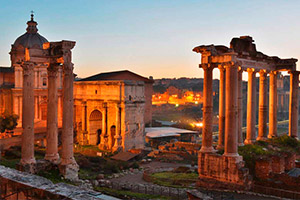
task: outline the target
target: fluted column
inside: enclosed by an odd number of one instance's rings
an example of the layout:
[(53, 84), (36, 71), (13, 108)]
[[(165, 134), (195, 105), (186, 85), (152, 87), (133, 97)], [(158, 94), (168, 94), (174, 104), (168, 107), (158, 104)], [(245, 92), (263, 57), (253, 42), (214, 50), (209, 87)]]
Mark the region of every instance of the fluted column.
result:
[(243, 70), (240, 66), (238, 69), (238, 144), (239, 146), (243, 146), (244, 144), (243, 134), (242, 130), (243, 122), (243, 114), (242, 110), (243, 104), (243, 87), (242, 76)]
[(247, 144), (252, 144), (256, 139), (256, 130), (255, 128), (256, 120), (256, 81), (255, 77), (256, 73), (254, 69), (250, 68), (247, 69), (248, 75), (248, 88), (247, 107), (247, 132), (246, 139), (244, 143)]
[(56, 64), (50, 64), (48, 68), (48, 97), (47, 104), (48, 102), (47, 109), (47, 133), (46, 138), (47, 142), (45, 160), (48, 160), (54, 163), (58, 163), (59, 161), (58, 146), (58, 100), (57, 79), (59, 64), (55, 63)]
[(203, 65), (202, 67), (204, 71), (203, 93), (203, 121), (202, 142), (202, 146), (200, 150), (200, 152), (206, 153), (215, 151), (212, 145), (212, 141), (213, 121), (213, 93), (212, 82), (213, 78), (212, 74), (213, 68), (211, 65)]
[(33, 63), (29, 62), (25, 62), (22, 64), (23, 72), (23, 88), (22, 119), (22, 123), (23, 131), (22, 136), (21, 153), (21, 157), (20, 164), (24, 167), (23, 170), (33, 173), (34, 171), (34, 165), (36, 161), (34, 157), (34, 89), (34, 67)]
[(278, 73), (277, 71), (274, 71), (270, 72), (270, 83), (269, 96), (270, 94), (269, 101), (269, 131), (268, 138), (277, 137), (277, 77)]
[(296, 71), (291, 71), (290, 74), (290, 91), (289, 110), (289, 136), (291, 137), (298, 138), (298, 98), (299, 80), (299, 74), (300, 72)]
[(267, 74), (265, 70), (260, 70), (259, 75), (260, 73), (259, 84), (259, 122), (258, 135), (257, 140), (266, 140), (267, 138), (268, 133), (267, 132), (267, 119), (268, 115), (267, 104)]
[(219, 133), (218, 144), (217, 149), (222, 149), (224, 146), (225, 125), (225, 67), (223, 66), (219, 66), (220, 73), (219, 90)]
[(237, 112), (238, 106), (238, 68), (236, 65), (228, 64), (226, 67), (226, 101), (225, 122), (225, 141), (224, 156), (230, 156), (234, 157), (238, 156), (238, 122), (237, 124), (238, 118)]

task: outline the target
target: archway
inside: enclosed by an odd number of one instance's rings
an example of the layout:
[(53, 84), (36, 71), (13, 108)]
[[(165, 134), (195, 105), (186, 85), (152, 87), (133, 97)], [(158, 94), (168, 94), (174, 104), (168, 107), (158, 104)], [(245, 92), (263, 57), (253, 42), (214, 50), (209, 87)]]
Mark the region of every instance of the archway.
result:
[(111, 136), (110, 134), (111, 138), (111, 148), (114, 146), (115, 142), (116, 128), (115, 124), (114, 126), (113, 124), (110, 129)]
[(93, 145), (97, 145), (98, 142), (100, 142), (100, 136), (103, 131), (102, 130), (102, 114), (99, 110), (95, 110), (91, 112), (89, 119), (89, 144)]

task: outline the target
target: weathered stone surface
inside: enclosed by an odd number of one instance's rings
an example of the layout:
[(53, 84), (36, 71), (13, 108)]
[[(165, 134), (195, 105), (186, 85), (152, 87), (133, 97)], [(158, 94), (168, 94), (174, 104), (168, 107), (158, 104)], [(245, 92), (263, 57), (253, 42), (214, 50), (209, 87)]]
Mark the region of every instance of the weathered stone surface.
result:
[(244, 163), (241, 157), (233, 157), (223, 156), (216, 154), (212, 154), (198, 153), (198, 167), (199, 179), (196, 185), (209, 188), (225, 188), (238, 189), (236, 188), (247, 190), (251, 188), (252, 183), (252, 179), (247, 168), (244, 168)]
[[(36, 195), (33, 197), (40, 199), (66, 199), (83, 200), (81, 199), (90, 200), (97, 200), (95, 199), (104, 200), (118, 200), (116, 198), (102, 194), (102, 193), (91, 190), (80, 189), (79, 187), (63, 183), (54, 184), (49, 180), (45, 178), (38, 176), (22, 172), (9, 168), (0, 165), (0, 180), (1, 184), (0, 187), (6, 187), (6, 191), (2, 188), (1, 192), (7, 191), (7, 193), (13, 192), (18, 189), (20, 190), (28, 187), (28, 191), (27, 195)], [(21, 192), (19, 197), (26, 197)], [(0, 196), (1, 197), (6, 195), (8, 194), (1, 193)]]

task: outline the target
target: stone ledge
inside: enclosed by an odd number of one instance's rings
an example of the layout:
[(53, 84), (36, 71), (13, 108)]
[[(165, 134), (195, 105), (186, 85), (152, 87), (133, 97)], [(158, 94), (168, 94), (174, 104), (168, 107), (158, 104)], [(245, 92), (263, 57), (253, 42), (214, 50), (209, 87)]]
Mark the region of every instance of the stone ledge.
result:
[(31, 194), (40, 199), (50, 199), (46, 197), (51, 197), (51, 199), (71, 199), (78, 200), (82, 199), (89, 200), (118, 200), (118, 198), (113, 197), (91, 190), (85, 190), (75, 186), (64, 183), (53, 184), (50, 180), (46, 179), (46, 178), (24, 172), (17, 171), (17, 170), (5, 167), (0, 165), (0, 178), (2, 193), (3, 191), (2, 187), (6, 187), (6, 194), (1, 193), (1, 197), (9, 194), (10, 193), (18, 191), (16, 190), (21, 190), (25, 188), (30, 188), (27, 190), (27, 194)]

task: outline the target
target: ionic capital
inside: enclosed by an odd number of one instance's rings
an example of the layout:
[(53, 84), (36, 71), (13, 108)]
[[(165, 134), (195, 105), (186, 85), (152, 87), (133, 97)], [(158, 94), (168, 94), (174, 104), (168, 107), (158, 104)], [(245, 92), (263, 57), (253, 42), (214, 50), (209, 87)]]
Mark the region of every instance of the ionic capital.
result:
[(223, 63), (223, 67), (224, 65), (225, 69), (228, 68), (237, 68), (238, 70), (239, 66), (237, 63), (233, 62), (225, 62), (227, 63)]
[(267, 76), (267, 71), (262, 69), (262, 70), (259, 71), (260, 79), (262, 80), (266, 80)]
[(212, 71), (214, 69), (215, 65), (210, 64), (206, 63), (205, 64), (201, 64), (199, 65), (201, 69), (202, 68), (204, 70), (211, 70)]
[(270, 71), (269, 73), (270, 75), (274, 75), (274, 76), (279, 74), (279, 72), (277, 71)]
[(253, 68), (247, 68), (247, 72), (251, 74), (253, 73), (257, 73), (257, 70)]

